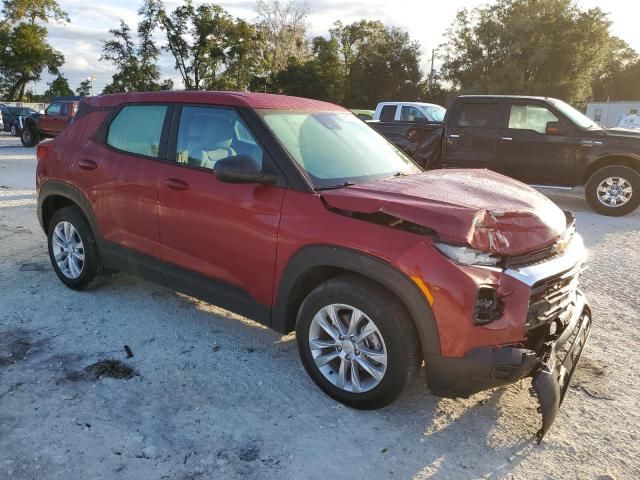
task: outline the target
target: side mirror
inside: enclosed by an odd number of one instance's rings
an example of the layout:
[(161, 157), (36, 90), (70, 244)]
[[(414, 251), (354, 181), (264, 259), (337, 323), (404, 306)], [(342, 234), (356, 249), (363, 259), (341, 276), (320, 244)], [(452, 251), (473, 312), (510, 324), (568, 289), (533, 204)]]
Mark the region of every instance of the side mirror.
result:
[(550, 135), (561, 136), (565, 136), (569, 134), (569, 129), (566, 125), (561, 122), (557, 121), (551, 121), (546, 123), (546, 134)]
[(266, 184), (275, 184), (278, 180), (278, 176), (264, 173), (254, 158), (248, 155), (238, 155), (216, 161), (213, 170), (214, 173), (221, 182), (230, 183), (251, 183)]

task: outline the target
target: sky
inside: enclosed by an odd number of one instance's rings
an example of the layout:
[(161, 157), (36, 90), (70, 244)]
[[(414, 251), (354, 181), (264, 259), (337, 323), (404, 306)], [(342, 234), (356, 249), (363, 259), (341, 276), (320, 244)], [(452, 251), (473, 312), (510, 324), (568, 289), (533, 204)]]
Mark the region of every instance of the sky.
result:
[[(363, 19), (378, 19), (389, 25), (397, 26), (409, 32), (411, 38), (418, 41), (422, 48), (422, 67), (424, 72), (429, 72), (431, 51), (443, 42), (444, 34), (454, 19), (457, 11), (463, 8), (472, 8), (490, 3), (483, 0), (307, 0), (311, 12), (309, 18), (309, 36), (328, 35), (328, 30), (335, 20), (340, 19), (344, 24)], [(71, 23), (65, 24), (49, 24), (49, 43), (64, 54), (66, 62), (61, 69), (74, 91), (88, 75), (97, 78), (93, 83), (95, 94), (100, 93), (105, 85), (110, 82), (113, 71), (112, 64), (100, 61), (102, 41), (109, 38), (108, 30), (118, 26), (121, 18), (135, 30), (138, 21), (136, 12), (141, 1), (131, 0), (105, 0), (101, 2), (90, 0), (58, 0), (61, 7), (70, 14)], [(631, 47), (640, 53), (640, 0), (578, 0), (578, 4), (583, 8), (599, 7), (609, 13), (612, 22), (611, 33), (625, 40)], [(235, 16), (251, 21), (255, 20), (254, 0), (212, 0)], [(164, 52), (160, 60), (161, 79), (172, 78), (178, 88), (181, 84), (179, 77), (173, 67), (173, 59)], [(45, 73), (42, 80), (35, 85), (35, 91), (42, 94), (52, 77)], [(172, 10), (178, 4), (178, 0), (165, 0), (166, 10)], [(163, 44), (162, 34), (158, 33), (158, 43)], [(194, 0), (194, 4), (205, 3), (201, 0)]]

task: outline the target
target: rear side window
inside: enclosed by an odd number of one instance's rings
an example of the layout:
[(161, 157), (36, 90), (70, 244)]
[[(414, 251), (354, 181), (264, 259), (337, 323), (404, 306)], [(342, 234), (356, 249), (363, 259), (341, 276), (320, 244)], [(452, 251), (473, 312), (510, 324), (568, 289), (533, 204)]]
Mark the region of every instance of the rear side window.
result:
[(122, 151), (158, 158), (163, 125), (168, 106), (160, 105), (129, 105), (121, 109), (110, 125), (107, 137), (107, 144)]
[(461, 127), (467, 127), (486, 128), (497, 127), (498, 121), (499, 105), (496, 103), (463, 103), (461, 109), (456, 126)]
[(386, 105), (382, 107), (382, 108), (380, 116), (380, 121), (394, 121), (395, 119), (395, 114), (397, 109), (397, 105)]

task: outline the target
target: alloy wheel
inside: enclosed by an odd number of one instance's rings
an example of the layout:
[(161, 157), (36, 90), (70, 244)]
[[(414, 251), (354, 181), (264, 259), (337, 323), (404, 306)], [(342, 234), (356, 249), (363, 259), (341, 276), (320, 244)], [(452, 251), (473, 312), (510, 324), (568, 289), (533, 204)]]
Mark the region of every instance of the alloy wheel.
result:
[(342, 304), (332, 304), (324, 307), (314, 316), (309, 329), (309, 345), (315, 365), (325, 378), (339, 389), (354, 393), (362, 393), (373, 389), (383, 380), (387, 367), (387, 351), (383, 337), (377, 326), (365, 313), (354, 307)]
[(629, 202), (633, 193), (633, 189), (631, 183), (623, 177), (614, 176), (603, 179), (597, 187), (597, 194), (599, 202), (607, 207), (619, 207)]
[(54, 257), (58, 267), (64, 276), (70, 279), (77, 279), (82, 273), (84, 267), (85, 255), (84, 246), (81, 238), (76, 228), (69, 221), (61, 221), (55, 227), (51, 241)]

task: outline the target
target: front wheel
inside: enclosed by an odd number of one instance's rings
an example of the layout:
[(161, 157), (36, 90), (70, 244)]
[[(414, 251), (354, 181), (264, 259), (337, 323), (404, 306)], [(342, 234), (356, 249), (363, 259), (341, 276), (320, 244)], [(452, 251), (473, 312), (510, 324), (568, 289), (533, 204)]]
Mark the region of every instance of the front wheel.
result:
[(588, 180), (585, 191), (586, 198), (592, 209), (601, 214), (609, 216), (623, 216), (635, 210), (640, 203), (640, 174), (635, 170), (626, 166), (607, 166), (595, 172)]
[(299, 353), (304, 367), (316, 384), (327, 394), (339, 402), (358, 409), (374, 409), (383, 407), (393, 402), (414, 378), (420, 366), (419, 348), (412, 322), (406, 310), (396, 297), (379, 285), (361, 277), (346, 275), (329, 280), (313, 290), (304, 301), (300, 309), (296, 326), (296, 334)]
[(22, 132), (21, 137), (21, 142), (24, 147), (33, 147), (39, 142), (40, 138), (39, 132), (36, 131), (33, 127), (25, 126)]

